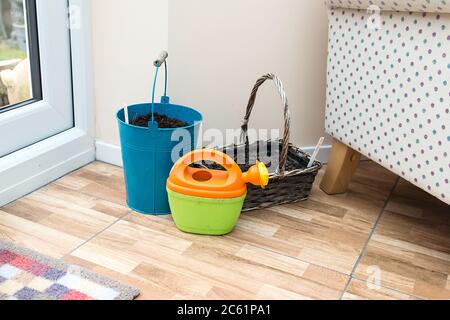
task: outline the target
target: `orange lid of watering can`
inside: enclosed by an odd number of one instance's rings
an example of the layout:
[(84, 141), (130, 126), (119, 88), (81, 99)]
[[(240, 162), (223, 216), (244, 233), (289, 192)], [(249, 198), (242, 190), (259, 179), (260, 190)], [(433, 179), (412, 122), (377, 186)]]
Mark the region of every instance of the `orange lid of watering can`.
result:
[[(268, 171), (264, 164), (259, 162), (244, 174), (234, 160), (224, 153), (214, 150), (204, 149), (194, 151), (181, 158), (173, 167), (167, 182), (167, 187), (172, 191), (186, 195), (208, 198), (237, 198), (243, 196), (247, 191), (246, 183), (251, 183), (263, 188), (268, 185), (269, 177)], [(212, 161), (222, 166), (226, 170), (216, 170), (190, 167), (190, 165), (202, 161)]]

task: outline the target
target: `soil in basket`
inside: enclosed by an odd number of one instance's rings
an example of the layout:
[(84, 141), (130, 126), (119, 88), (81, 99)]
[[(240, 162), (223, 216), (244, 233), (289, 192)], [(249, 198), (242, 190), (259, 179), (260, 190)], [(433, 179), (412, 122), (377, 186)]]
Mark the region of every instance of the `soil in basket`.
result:
[[(180, 128), (188, 126), (188, 123), (185, 122), (178, 119), (169, 117), (165, 115), (157, 114), (159, 113), (154, 113), (154, 119), (158, 124), (158, 128)], [(130, 123), (135, 126), (144, 127), (148, 127), (148, 123), (152, 120), (152, 116), (150, 112), (149, 114), (137, 117), (133, 119), (132, 119)]]

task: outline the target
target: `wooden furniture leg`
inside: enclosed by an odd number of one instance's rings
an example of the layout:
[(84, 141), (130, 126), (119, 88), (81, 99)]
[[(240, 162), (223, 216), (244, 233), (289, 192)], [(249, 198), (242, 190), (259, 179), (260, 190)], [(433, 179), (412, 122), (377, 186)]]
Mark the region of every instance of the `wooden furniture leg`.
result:
[(337, 140), (334, 140), (331, 154), (325, 175), (324, 176), (321, 185), (321, 189), (328, 194), (332, 195), (335, 194), (345, 193), (357, 168), (361, 158), (361, 154), (352, 149), (346, 145)]

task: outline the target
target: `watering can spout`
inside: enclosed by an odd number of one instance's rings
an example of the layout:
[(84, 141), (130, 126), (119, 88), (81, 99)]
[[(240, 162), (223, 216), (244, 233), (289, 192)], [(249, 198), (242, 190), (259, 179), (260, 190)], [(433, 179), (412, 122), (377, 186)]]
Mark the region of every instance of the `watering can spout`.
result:
[(243, 173), (243, 179), (246, 183), (250, 183), (256, 186), (259, 186), (264, 189), (268, 184), (269, 182), (269, 173), (267, 168), (265, 164), (261, 162), (257, 161), (256, 165), (252, 166), (246, 173)]

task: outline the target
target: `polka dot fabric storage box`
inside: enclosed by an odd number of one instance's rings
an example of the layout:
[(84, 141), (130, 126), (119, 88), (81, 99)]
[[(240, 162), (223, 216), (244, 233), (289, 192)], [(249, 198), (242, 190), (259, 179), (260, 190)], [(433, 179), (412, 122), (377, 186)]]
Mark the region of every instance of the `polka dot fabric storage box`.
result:
[(326, 3), (332, 9), (350, 9), (367, 10), (370, 6), (377, 7), (382, 11), (401, 12), (412, 12), (435, 13), (450, 13), (450, 0), (377, 0), (327, 0)]
[[(450, 204), (450, 12), (450, 0), (405, 0), (401, 1), (373, 0), (328, 0), (329, 14), (329, 55), (327, 79), (326, 131), (332, 136), (445, 202)], [(371, 7), (372, 11), (366, 10), (371, 4), (379, 7)]]

